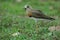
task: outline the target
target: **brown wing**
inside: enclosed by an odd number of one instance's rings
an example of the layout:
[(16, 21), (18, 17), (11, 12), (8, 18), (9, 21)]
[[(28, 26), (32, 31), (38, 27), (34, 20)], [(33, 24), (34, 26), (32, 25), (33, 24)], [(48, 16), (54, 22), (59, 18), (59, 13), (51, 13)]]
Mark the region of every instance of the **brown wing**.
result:
[(52, 19), (53, 21), (53, 18), (49, 17), (44, 14), (43, 13), (43, 12), (39, 10), (35, 10), (33, 11), (32, 12), (32, 17), (39, 18), (46, 19), (50, 19), (48, 20)]
[(32, 11), (32, 17), (41, 18), (41, 17), (45, 17), (47, 16), (43, 14), (42, 11), (37, 10), (33, 10), (35, 11)]

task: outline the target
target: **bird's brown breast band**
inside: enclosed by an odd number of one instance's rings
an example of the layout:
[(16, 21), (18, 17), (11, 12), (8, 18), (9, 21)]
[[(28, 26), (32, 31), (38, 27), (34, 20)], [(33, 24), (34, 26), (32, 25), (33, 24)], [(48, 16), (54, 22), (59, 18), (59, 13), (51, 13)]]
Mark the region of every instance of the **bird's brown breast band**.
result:
[(32, 13), (30, 11), (28, 14), (29, 17), (32, 17)]

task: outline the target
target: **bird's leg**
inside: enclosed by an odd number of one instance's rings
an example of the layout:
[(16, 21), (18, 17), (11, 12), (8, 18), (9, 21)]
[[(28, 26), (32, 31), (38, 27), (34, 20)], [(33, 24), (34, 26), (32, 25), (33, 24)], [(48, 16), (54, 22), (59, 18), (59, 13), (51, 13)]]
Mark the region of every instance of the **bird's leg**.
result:
[(36, 33), (38, 33), (39, 28), (38, 24), (38, 20), (35, 20), (35, 23), (36, 27), (35, 27), (36, 29)]

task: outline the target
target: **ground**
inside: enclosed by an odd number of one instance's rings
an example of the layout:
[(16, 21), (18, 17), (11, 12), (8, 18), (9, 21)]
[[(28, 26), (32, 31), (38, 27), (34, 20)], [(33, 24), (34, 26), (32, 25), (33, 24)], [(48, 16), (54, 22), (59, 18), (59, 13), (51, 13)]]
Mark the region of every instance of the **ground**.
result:
[[(54, 0), (45, 1), (43, 0), (43, 1), (40, 1), (40, 0), (31, 0), (30, 2), (29, 0), (22, 0), (21, 2), (16, 2), (15, 0), (6, 0), (5, 2), (4, 0), (0, 0), (0, 40), (60, 40), (60, 32), (59, 31), (50, 31), (50, 30), (48, 30), (48, 28), (53, 26), (60, 26), (60, 1), (54, 1)], [(52, 21), (47, 21), (46, 19), (44, 22), (43, 20), (38, 21), (38, 24), (37, 25), (38, 27), (36, 27), (36, 24), (34, 20), (26, 17), (25, 16), (26, 13), (25, 14), (24, 5), (28, 4), (31, 5), (34, 9), (39, 9), (39, 10), (42, 10), (44, 14), (48, 15), (48, 16), (50, 16), (56, 19)], [(52, 35), (52, 32), (53, 32), (53, 35)], [(17, 32), (18, 34), (16, 34)], [(15, 34), (15, 35), (14, 35)], [(16, 36), (15, 36), (16, 35)]]

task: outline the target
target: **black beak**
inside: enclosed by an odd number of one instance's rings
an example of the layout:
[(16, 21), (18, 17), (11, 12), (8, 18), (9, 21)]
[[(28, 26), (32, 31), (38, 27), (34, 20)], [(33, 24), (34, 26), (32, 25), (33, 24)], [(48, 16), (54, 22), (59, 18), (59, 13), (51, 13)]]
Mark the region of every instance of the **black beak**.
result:
[(25, 10), (27, 9), (25, 8), (24, 8)]

